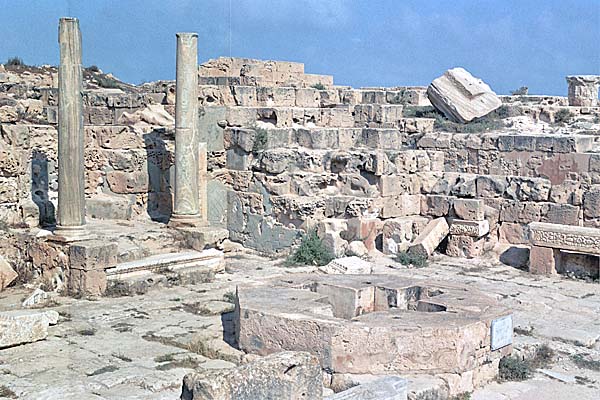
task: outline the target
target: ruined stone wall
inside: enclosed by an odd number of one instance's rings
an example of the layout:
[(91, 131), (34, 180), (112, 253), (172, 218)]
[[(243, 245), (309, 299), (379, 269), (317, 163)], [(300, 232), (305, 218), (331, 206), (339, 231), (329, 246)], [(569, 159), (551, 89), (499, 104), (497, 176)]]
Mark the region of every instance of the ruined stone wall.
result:
[[(303, 232), (314, 227), (339, 256), (350, 249), (352, 241), (391, 253), (405, 250), (429, 219), (440, 216), (465, 219), (456, 209), (465, 205), (459, 199), (480, 200), (469, 204), (477, 220), (486, 219), (491, 230), (478, 239), (478, 249), (490, 248), (499, 240), (515, 243), (527, 243), (527, 223), (537, 221), (600, 227), (600, 169), (598, 108), (568, 107), (566, 98), (553, 96), (503, 96), (506, 127), (462, 133), (448, 132), (431, 108), (424, 87), (369, 88), (357, 89), (329, 84), (311, 86), (302, 64), (219, 58), (200, 67), (200, 132), (209, 150), (208, 214), (210, 222), (228, 226), (231, 239), (267, 253), (286, 252)], [(88, 84), (84, 97), (86, 146), (86, 192), (88, 217), (116, 219), (152, 218), (166, 222), (172, 209), (174, 81), (162, 81), (135, 87), (120, 84), (119, 89), (107, 89)], [(36, 225), (39, 212), (43, 222), (51, 222), (56, 200), (56, 112), (55, 69), (47, 68), (26, 74), (0, 70), (0, 192), (2, 220), (12, 224)], [(572, 113), (571, 123), (560, 122), (565, 112)], [(468, 249), (457, 255), (478, 255)]]

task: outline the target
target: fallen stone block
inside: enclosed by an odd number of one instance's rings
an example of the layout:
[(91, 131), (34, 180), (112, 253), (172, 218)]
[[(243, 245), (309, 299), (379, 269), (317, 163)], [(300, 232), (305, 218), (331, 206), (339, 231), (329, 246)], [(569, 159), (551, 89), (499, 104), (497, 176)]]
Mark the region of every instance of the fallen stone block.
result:
[(322, 400), (322, 374), (321, 367), (316, 357), (306, 352), (287, 352), (276, 353), (239, 367), (227, 370), (208, 370), (189, 374), (184, 377), (181, 400), (302, 400), (307, 399)]
[(460, 235), (471, 236), (477, 238), (484, 236), (490, 232), (489, 222), (487, 220), (479, 221), (472, 221), (458, 220), (456, 219), (451, 222), (449, 233), (452, 235)]
[(48, 326), (57, 324), (59, 315), (56, 311), (35, 312), (23, 310), (0, 312), (0, 349), (26, 343), (29, 343), (45, 339), (48, 334)]
[(469, 72), (462, 68), (454, 68), (445, 72), (442, 76), (435, 79), (429, 86), (427, 90), (427, 96), (435, 108), (441, 112), (448, 118), (456, 122), (465, 123), (484, 116), (501, 106), (502, 103), (499, 97), (480, 79), (473, 77)]
[(432, 255), (435, 250), (449, 233), (449, 225), (444, 217), (440, 217), (429, 222), (425, 228), (421, 233), (409, 247), (409, 253), (420, 255), (428, 257)]
[(0, 255), (0, 291), (4, 290), (7, 286), (11, 284), (18, 276), (18, 275), (4, 258), (4, 257)]
[(455, 199), (453, 202), (454, 211), (456, 215), (459, 219), (473, 221), (482, 221), (485, 217), (485, 202), (481, 199)]
[(326, 398), (326, 400), (406, 400), (408, 393), (408, 385), (407, 380), (396, 376), (387, 376), (371, 382), (359, 385)]
[(452, 235), (451, 233), (446, 248), (446, 254), (453, 257), (472, 258), (480, 256), (484, 249), (485, 239), (478, 239), (477, 237), (466, 235)]
[(45, 303), (49, 298), (49, 297), (48, 293), (39, 288), (38, 288), (34, 290), (34, 291), (30, 296), (23, 301), (22, 306), (25, 307), (32, 307), (39, 304)]
[(319, 270), (325, 273), (330, 274), (372, 274), (373, 264), (358, 257), (354, 256), (349, 256), (351, 257), (346, 257), (335, 259), (328, 264), (319, 268)]

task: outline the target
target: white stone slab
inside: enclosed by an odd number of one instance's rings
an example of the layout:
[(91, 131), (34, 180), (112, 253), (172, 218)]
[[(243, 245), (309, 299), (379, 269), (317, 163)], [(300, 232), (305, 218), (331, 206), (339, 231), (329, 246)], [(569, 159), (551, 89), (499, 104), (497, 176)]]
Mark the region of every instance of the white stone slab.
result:
[(329, 274), (372, 274), (373, 265), (372, 263), (355, 256), (350, 257), (346, 257), (340, 258), (335, 259), (325, 266), (319, 268), (320, 271)]

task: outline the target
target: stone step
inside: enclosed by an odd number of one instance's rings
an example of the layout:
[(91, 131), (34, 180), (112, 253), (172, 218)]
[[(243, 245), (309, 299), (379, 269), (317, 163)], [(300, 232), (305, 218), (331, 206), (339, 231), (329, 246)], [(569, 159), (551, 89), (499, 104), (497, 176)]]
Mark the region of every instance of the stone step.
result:
[(121, 263), (112, 268), (106, 269), (107, 278), (110, 280), (133, 278), (151, 273), (172, 272), (216, 272), (224, 270), (224, 257), (221, 251), (214, 249), (209, 249), (201, 251), (194, 250), (154, 255), (138, 260)]

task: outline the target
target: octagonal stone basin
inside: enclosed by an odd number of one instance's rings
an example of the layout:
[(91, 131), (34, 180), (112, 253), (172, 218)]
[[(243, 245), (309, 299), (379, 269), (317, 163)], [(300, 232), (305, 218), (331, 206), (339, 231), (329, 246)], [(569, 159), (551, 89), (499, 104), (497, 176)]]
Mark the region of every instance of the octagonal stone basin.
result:
[[(264, 355), (286, 350), (308, 351), (319, 357), (322, 367), (336, 373), (371, 374), (418, 373), (462, 373), (489, 364), (495, 364), (510, 346), (493, 351), (491, 347), (491, 321), (511, 316), (509, 311), (499, 306), (495, 300), (473, 289), (439, 282), (409, 280), (387, 275), (306, 275), (274, 280), (257, 287), (238, 287), (236, 310), (236, 334), (240, 348), (249, 353)], [(508, 334), (512, 337), (512, 322)]]

